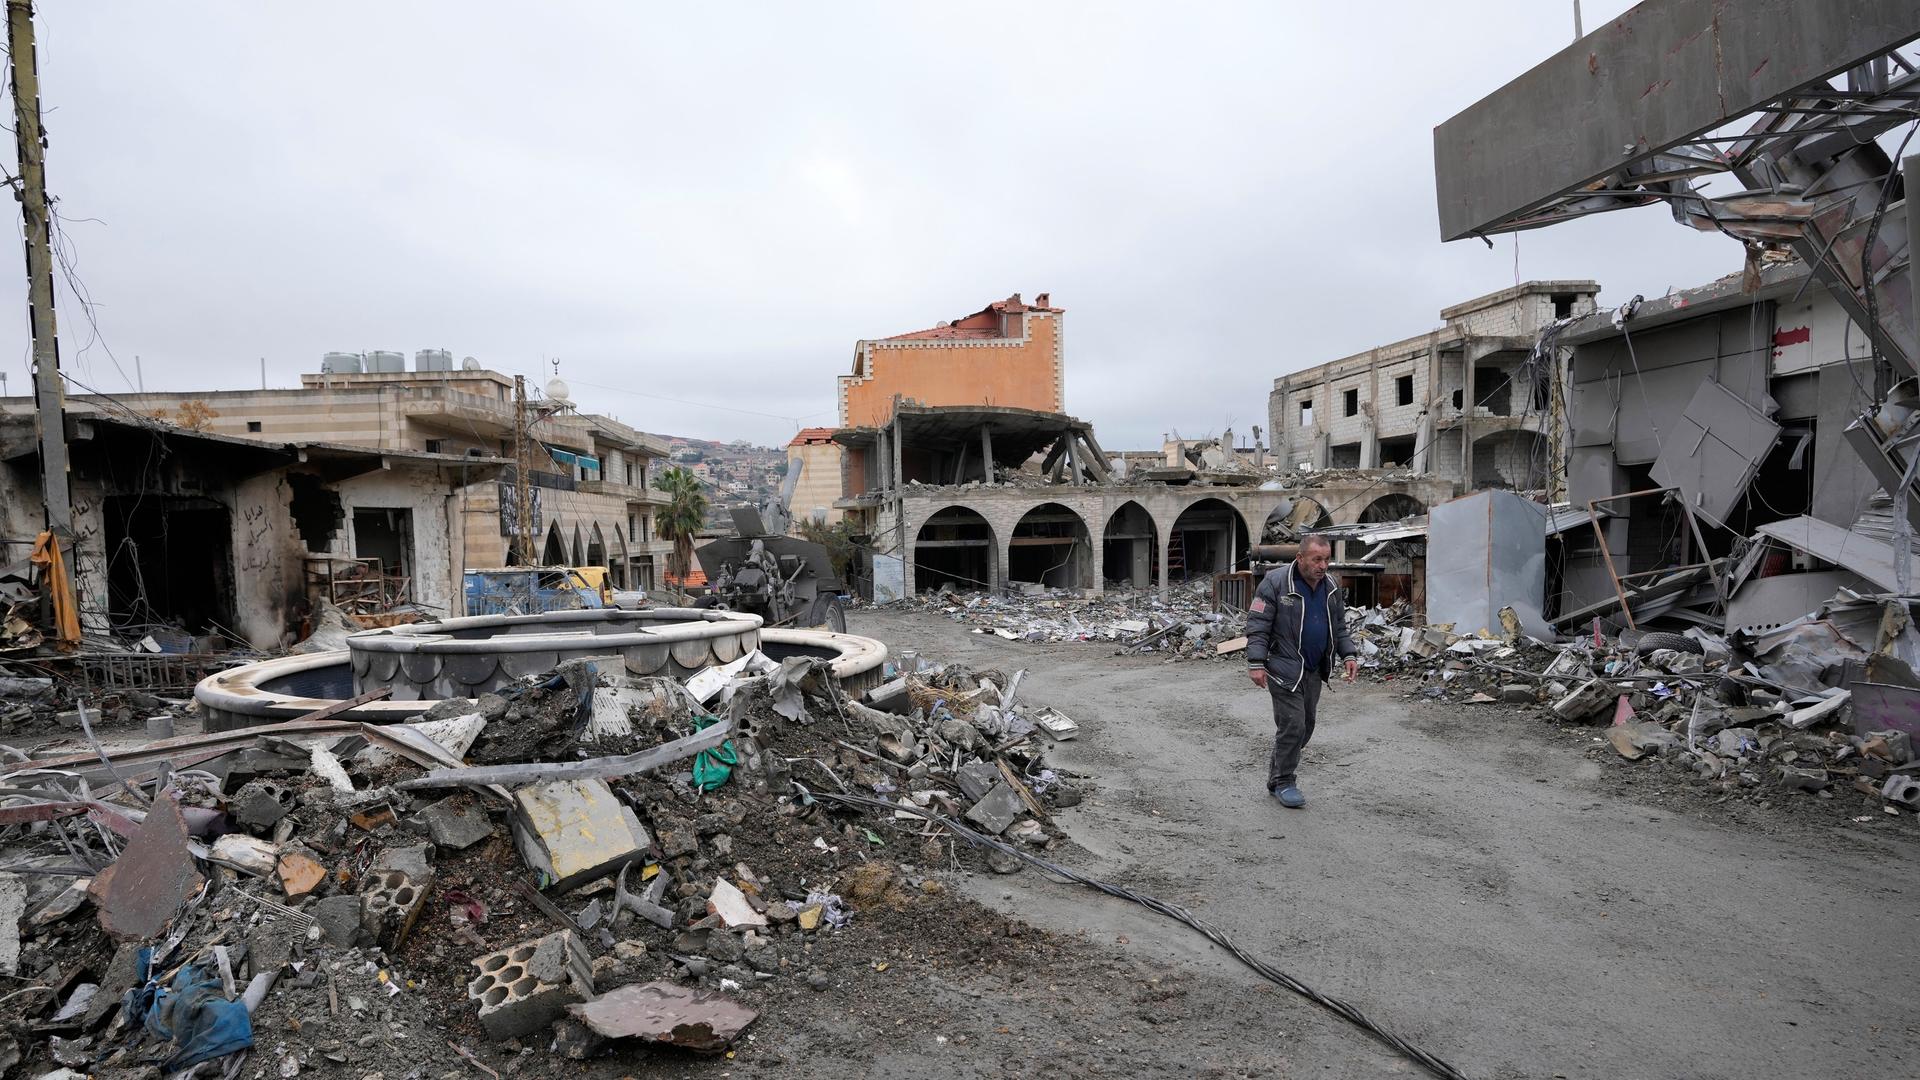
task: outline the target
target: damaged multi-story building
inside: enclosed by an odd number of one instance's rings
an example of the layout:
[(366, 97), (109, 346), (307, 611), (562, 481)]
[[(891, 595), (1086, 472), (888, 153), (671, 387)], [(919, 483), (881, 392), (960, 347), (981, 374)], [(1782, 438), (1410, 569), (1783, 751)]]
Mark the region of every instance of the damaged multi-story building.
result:
[(1529, 282), (1445, 308), (1439, 329), (1273, 379), (1268, 412), (1273, 452), (1282, 464), (1302, 470), (1347, 469), (1401, 470), (1452, 484), (1452, 495), (1488, 488), (1544, 489), (1552, 433), (1551, 366), (1529, 363), (1541, 330), (1556, 321), (1593, 313), (1599, 284), (1585, 280)]
[[(516, 420), (515, 383), (509, 376), (472, 365), (459, 370), (446, 350), (420, 350), (409, 372), (401, 352), (327, 353), (318, 372), (302, 374), (300, 387), (76, 396), (68, 399), (71, 408), (99, 413), (130, 412), (181, 422), (213, 434), (277, 441), (332, 443), (454, 457), (513, 458)], [(489, 469), (455, 493), (456, 511), (465, 524), (455, 558), (461, 566), (478, 568), (525, 564), (606, 566), (615, 587), (645, 589), (659, 585), (671, 544), (654, 536), (653, 520), (667, 497), (650, 483), (669, 451), (666, 442), (606, 416), (584, 414), (551, 401), (537, 404), (530, 414), (535, 551), (515, 551), (513, 472)], [(347, 542), (351, 554), (379, 547), (385, 529), (370, 512), (348, 523)], [(397, 572), (407, 573), (415, 559), (406, 540), (393, 560)], [(0, 412), (26, 412), (30, 398), (0, 399)], [(415, 528), (397, 520), (390, 529), (409, 536)]]
[(842, 426), (832, 437), (842, 451), (843, 496), (837, 504), (869, 543), (873, 595), (885, 598), (941, 587), (998, 589), (1023, 584), (1097, 592), (1109, 587), (1158, 588), (1243, 567), (1275, 509), (1294, 509), (1307, 524), (1355, 522), (1376, 496), (1431, 500), (1452, 490), (1417, 477), (1351, 479), (1307, 494), (1266, 478), (1222, 453), (1221, 461), (1137, 463), (1102, 449), (1091, 424), (1064, 413), (1065, 357), (1060, 311), (1046, 301), (1023, 305), (1017, 295), (964, 319), (921, 331), (858, 343), (855, 374), (840, 379)]

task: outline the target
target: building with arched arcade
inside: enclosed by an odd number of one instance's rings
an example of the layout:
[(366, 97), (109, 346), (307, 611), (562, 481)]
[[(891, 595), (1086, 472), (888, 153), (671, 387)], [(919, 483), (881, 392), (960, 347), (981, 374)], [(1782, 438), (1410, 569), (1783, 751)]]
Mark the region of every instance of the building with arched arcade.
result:
[(879, 569), (897, 560), (900, 590), (909, 595), (951, 583), (959, 588), (995, 590), (1027, 583), (1097, 593), (1111, 587), (1166, 589), (1244, 566), (1272, 511), (1291, 502), (1292, 520), (1308, 527), (1333, 528), (1424, 513), (1430, 503), (1458, 494), (1447, 482), (1410, 477), (1357, 477), (1309, 488), (1262, 484), (1250, 475), (1235, 483), (1129, 481), (1110, 472), (1089, 424), (1063, 414), (990, 407), (938, 408), (900, 404), (884, 426), (837, 431), (855, 476), (872, 481), (838, 502), (867, 538)]

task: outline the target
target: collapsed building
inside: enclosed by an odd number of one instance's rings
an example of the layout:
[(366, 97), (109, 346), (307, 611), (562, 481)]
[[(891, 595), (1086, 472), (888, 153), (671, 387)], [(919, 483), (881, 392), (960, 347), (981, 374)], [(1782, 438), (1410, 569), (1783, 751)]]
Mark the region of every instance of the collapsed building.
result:
[[(67, 420), (75, 537), (64, 541), (81, 627), (93, 653), (128, 653), (131, 643), (150, 640), (149, 652), (199, 655), (234, 647), (274, 650), (292, 643), (321, 601), (345, 606), (372, 595), (382, 611), (404, 606), (438, 614), (460, 613), (463, 540), (467, 524), (458, 502), (463, 488), (494, 479), (508, 463), (496, 456), (457, 455), (312, 441), (280, 442), (181, 428), (135, 414), (71, 414)], [(32, 416), (0, 415), (0, 538), (8, 565), (22, 560), (43, 526), (39, 452)], [(29, 593), (7, 599), (36, 603)]]
[[(514, 378), (472, 365), (456, 371), (446, 350), (420, 350), (410, 372), (399, 352), (328, 353), (319, 373), (303, 373), (299, 388), (134, 393), (114, 396), (82, 395), (67, 398), (70, 411), (99, 413), (131, 411), (218, 435), (346, 445), (470, 458), (513, 457), (518, 411)], [(534, 552), (516, 551), (512, 470), (489, 469), (457, 492), (457, 511), (466, 521), (456, 559), (465, 568), (526, 564), (606, 566), (615, 588), (650, 589), (659, 585), (671, 544), (654, 536), (653, 521), (667, 497), (650, 483), (669, 450), (664, 441), (607, 417), (572, 410), (563, 387), (528, 409)], [(0, 412), (27, 413), (33, 405), (30, 398), (0, 399)]]
[(1384, 498), (1425, 502), (1452, 494), (1442, 481), (1353, 479), (1308, 493), (1242, 473), (1229, 480), (1189, 469), (1115, 471), (1087, 422), (1059, 413), (996, 407), (931, 407), (901, 402), (883, 426), (841, 429), (834, 437), (846, 453), (847, 495), (838, 504), (870, 542), (871, 585), (875, 600), (933, 590), (949, 583), (960, 589), (1051, 587), (1098, 593), (1107, 587), (1152, 588), (1164, 593), (1173, 585), (1242, 569), (1276, 509), (1308, 527), (1350, 525)]
[(1276, 457), (1296, 469), (1399, 469), (1452, 482), (1455, 494), (1488, 488), (1545, 489), (1552, 429), (1551, 395), (1554, 364), (1534, 361), (1539, 332), (1557, 321), (1593, 313), (1599, 285), (1591, 280), (1529, 282), (1445, 308), (1440, 329), (1276, 378), (1269, 398), (1269, 420)]

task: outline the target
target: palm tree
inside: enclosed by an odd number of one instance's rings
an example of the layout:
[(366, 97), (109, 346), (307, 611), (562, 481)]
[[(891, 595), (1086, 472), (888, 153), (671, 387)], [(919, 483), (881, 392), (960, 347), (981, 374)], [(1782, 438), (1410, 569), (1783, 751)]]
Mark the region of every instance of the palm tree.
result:
[(656, 533), (659, 538), (673, 542), (673, 550), (669, 558), (669, 572), (684, 594), (693, 554), (693, 538), (704, 522), (707, 510), (707, 499), (696, 476), (684, 468), (672, 467), (657, 476), (654, 486), (668, 495), (669, 503), (656, 517)]

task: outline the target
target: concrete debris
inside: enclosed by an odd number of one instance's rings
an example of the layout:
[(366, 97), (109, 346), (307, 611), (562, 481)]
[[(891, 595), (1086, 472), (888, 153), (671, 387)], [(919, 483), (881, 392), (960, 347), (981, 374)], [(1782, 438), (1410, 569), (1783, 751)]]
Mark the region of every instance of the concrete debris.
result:
[(615, 872), (643, 854), (652, 841), (632, 810), (618, 800), (605, 780), (591, 779), (539, 784), (516, 791), (513, 823), (515, 840), (528, 864), (545, 875), (556, 889), (562, 892)]
[[(137, 745), (89, 754), (65, 746), (5, 780), (17, 793), (0, 822), (11, 864), (93, 870), (92, 877), (0, 875), (0, 970), (61, 986), (62, 1026), (18, 1028), (34, 1076), (60, 1067), (121, 1076), (120, 1028), (102, 1028), (142, 986), (140, 950), (153, 947), (155, 970), (196, 972), (209, 991), (277, 1034), (259, 1067), (288, 1078), (366, 1061), (343, 1033), (382, 1040), (445, 1030), (452, 1009), (506, 1047), (453, 1047), (461, 1063), (505, 1073), (517, 1050), (546, 1048), (568, 1061), (603, 1053), (607, 1039), (639, 1039), (703, 1050), (724, 1050), (755, 1018), (754, 1010), (715, 989), (751, 996), (772, 979), (829, 992), (843, 981), (821, 973), (835, 948), (898, 950), (901, 920), (878, 917), (943, 893), (931, 870), (1019, 868), (951, 841), (932, 818), (961, 819), (1043, 850), (1065, 838), (1054, 815), (1084, 798), (1085, 783), (1046, 762), (1049, 749), (1079, 732), (1073, 718), (1022, 699), (1022, 674), (910, 660), (862, 697), (846, 693), (817, 659), (777, 664), (757, 654), (678, 679), (531, 671), (478, 698), (439, 702), (421, 722), (383, 727), (321, 717), (139, 743), (147, 721), (175, 706), (157, 699), (116, 719)], [(0, 709), (66, 706), (60, 687), (0, 685)], [(825, 790), (871, 795), (884, 810), (822, 809)], [(48, 966), (56, 945), (96, 956), (63, 973)], [(93, 902), (100, 930), (70, 918)], [(711, 781), (708, 753), (729, 768)], [(143, 1011), (113, 1022), (139, 1028)], [(1148, 636), (1166, 620), (1143, 615)], [(234, 1071), (231, 1056), (208, 1069)]]
[(1124, 653), (1152, 654), (1180, 660), (1221, 659), (1244, 649), (1244, 611), (1214, 611), (1211, 576), (1177, 586), (1164, 599), (1154, 590), (1110, 589), (1097, 596), (1081, 596), (1080, 590), (1034, 586), (1017, 594), (961, 593), (948, 590), (921, 595), (915, 602), (975, 628), (975, 633), (992, 633), (1007, 640), (1038, 643), (1079, 642), (1112, 642)]
[(720, 919), (722, 926), (729, 929), (741, 927), (763, 927), (767, 925), (767, 918), (752, 907), (744, 893), (737, 887), (723, 878), (715, 880), (707, 900), (707, 911)]
[(610, 1039), (635, 1038), (671, 1045), (698, 1052), (717, 1053), (725, 1050), (759, 1017), (757, 1012), (723, 995), (659, 981), (620, 987), (586, 1004), (569, 1005), (568, 1012), (598, 1034)]
[(590, 999), (593, 994), (591, 962), (583, 943), (570, 931), (562, 930), (535, 940), (523, 942), (475, 959), (471, 964), (478, 972), (467, 985), (468, 998), (478, 1003), (478, 1018), (490, 1037), (499, 1042), (537, 1032), (564, 1016), (568, 1006)]
[(190, 895), (200, 888), (203, 880), (189, 846), (187, 827), (178, 805), (163, 791), (137, 832), (112, 864), (94, 877), (88, 891), (98, 907), (99, 925), (111, 936), (120, 940), (143, 941), (154, 939), (170, 924)]

